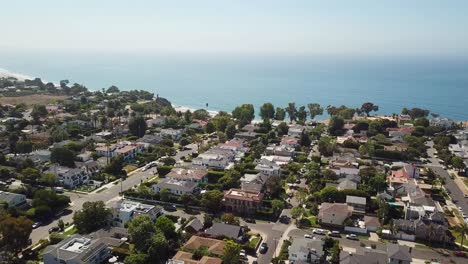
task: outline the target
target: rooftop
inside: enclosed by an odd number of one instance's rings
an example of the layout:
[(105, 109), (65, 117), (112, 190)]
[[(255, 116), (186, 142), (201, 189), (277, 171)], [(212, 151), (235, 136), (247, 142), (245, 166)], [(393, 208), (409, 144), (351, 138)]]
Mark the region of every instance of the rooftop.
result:
[(256, 202), (261, 201), (263, 198), (263, 194), (258, 192), (244, 191), (246, 190), (236, 189), (231, 189), (224, 193), (224, 199), (233, 199), (249, 201)]

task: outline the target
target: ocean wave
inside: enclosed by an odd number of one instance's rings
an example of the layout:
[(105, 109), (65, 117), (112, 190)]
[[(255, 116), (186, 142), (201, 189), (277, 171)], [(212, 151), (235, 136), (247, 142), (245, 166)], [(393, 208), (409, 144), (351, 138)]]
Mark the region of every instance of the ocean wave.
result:
[(17, 79), (23, 81), (27, 79), (34, 79), (34, 78), (28, 75), (19, 73), (12, 72), (6, 69), (2, 68), (0, 68), (0, 78), (5, 78), (12, 77)]

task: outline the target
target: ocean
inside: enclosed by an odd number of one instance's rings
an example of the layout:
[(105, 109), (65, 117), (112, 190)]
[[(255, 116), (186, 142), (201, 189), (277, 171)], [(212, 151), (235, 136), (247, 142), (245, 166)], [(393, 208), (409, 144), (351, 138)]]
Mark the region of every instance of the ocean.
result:
[(53, 82), (65, 79), (83, 84), (93, 91), (115, 85), (122, 90), (137, 89), (148, 90), (168, 99), (176, 106), (183, 106), (195, 109), (204, 108), (208, 103), (208, 110), (232, 111), (238, 104), (251, 103), (258, 107), (265, 102), (272, 102), (275, 106), (286, 107), (288, 102), (295, 102), (297, 107), (317, 102), (325, 107), (328, 105), (358, 107), (364, 102), (370, 101), (379, 106), (379, 114), (399, 113), (403, 107), (418, 107), (428, 109), (432, 112), (457, 120), (468, 120), (468, 58), (379, 57), (299, 56), (267, 56), (245, 55), (240, 56), (212, 55), (156, 55), (123, 53), (119, 54), (49, 52), (21, 53), (0, 51), (0, 68)]

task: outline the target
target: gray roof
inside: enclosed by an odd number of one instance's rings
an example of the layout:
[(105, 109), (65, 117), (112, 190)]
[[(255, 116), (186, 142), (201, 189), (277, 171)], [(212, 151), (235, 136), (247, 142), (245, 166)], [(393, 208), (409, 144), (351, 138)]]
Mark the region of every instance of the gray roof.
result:
[(236, 239), (241, 235), (241, 227), (233, 225), (223, 224), (225, 223), (214, 223), (213, 226), (206, 230), (205, 229), (205, 233), (215, 237), (220, 236), (224, 236)]
[(196, 231), (200, 231), (204, 226), (202, 222), (198, 219), (193, 219), (193, 220), (189, 222), (185, 228), (186, 229), (190, 227), (191, 228)]
[(387, 245), (387, 250), (388, 258), (404, 261), (408, 261), (411, 262), (412, 260), (411, 254), (410, 254), (408, 246), (402, 246), (397, 244), (389, 243)]
[(17, 197), (21, 197), (19, 196), (26, 198), (26, 196), (22, 194), (12, 193), (10, 192), (0, 191), (0, 201), (4, 201), (8, 203), (9, 203), (15, 199)]
[(359, 264), (363, 263), (370, 264), (384, 264), (388, 263), (388, 259), (387, 254), (385, 251), (377, 250), (373, 250), (358, 248), (356, 253), (352, 253), (345, 251), (341, 251), (340, 256), (340, 264)]
[(365, 205), (366, 205), (366, 198), (364, 197), (353, 196), (347, 195), (346, 198), (346, 203), (358, 204)]
[(299, 237), (294, 239), (290, 247), (289, 248), (289, 252), (296, 252), (309, 253), (310, 249), (315, 249), (318, 251), (322, 252), (324, 243), (321, 239), (311, 239)]

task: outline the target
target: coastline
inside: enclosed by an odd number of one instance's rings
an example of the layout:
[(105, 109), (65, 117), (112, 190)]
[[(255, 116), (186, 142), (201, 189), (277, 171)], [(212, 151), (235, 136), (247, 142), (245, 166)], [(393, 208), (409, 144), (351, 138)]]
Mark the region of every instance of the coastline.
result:
[(23, 81), (27, 79), (34, 79), (33, 77), (29, 76), (29, 75), (12, 72), (4, 68), (0, 68), (0, 78), (15, 78), (19, 80), (19, 81)]

